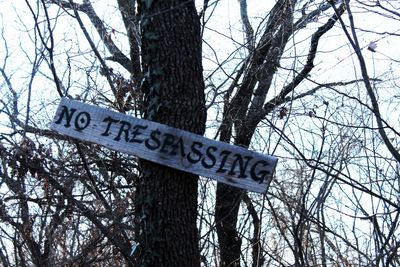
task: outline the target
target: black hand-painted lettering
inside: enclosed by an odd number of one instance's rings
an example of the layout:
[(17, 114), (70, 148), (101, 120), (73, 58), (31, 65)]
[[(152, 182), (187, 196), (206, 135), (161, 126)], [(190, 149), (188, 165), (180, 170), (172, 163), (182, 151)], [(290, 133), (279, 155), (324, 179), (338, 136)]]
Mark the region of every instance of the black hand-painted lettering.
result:
[(179, 147), (181, 156), (183, 159), (186, 155), (184, 147), (184, 142), (181, 136), (176, 143), (172, 145), (172, 148), (174, 149), (171, 150), (170, 155), (177, 155), (177, 150)]
[(153, 150), (158, 149), (160, 147), (161, 143), (160, 139), (157, 137), (162, 133), (157, 129), (152, 131), (151, 130), (150, 138), (146, 139), (145, 141), (145, 145), (148, 149)]
[(108, 122), (107, 125), (105, 132), (100, 135), (104, 136), (109, 136), (111, 134), (110, 130), (112, 123), (116, 123), (120, 120), (117, 120), (113, 119), (109, 116), (107, 117), (102, 121), (104, 122)]
[(116, 141), (120, 141), (122, 133), (124, 133), (125, 137), (125, 141), (128, 142), (129, 140), (129, 132), (131, 128), (131, 123), (130, 123), (126, 121), (122, 120), (118, 122), (121, 124), (119, 131), (117, 135), (114, 139)]
[[(213, 146), (211, 146), (206, 149), (205, 157), (202, 159), (201, 163), (203, 167), (209, 169), (213, 167), (214, 166), (216, 162), (216, 158), (214, 154), (211, 154), (217, 150), (217, 147)], [(207, 163), (206, 160), (206, 156), (209, 160), (210, 158), (211, 163)]]
[(223, 173), (227, 171), (227, 169), (224, 169), (225, 164), (227, 160), (228, 155), (232, 153), (229, 151), (228, 151), (225, 150), (220, 153), (221, 154), (219, 155), (224, 157), (222, 158), (221, 163), (219, 169), (215, 172), (219, 173), (219, 172)]
[(175, 136), (171, 134), (167, 133), (165, 133), (164, 136), (165, 136), (164, 141), (160, 150), (161, 153), (167, 153), (170, 151), (167, 149), (165, 149), (169, 146), (173, 145), (175, 140)]
[(264, 180), (266, 176), (270, 175), (270, 171), (266, 170), (261, 170), (256, 173), (257, 166), (260, 164), (262, 164), (263, 167), (270, 165), (266, 162), (267, 161), (261, 160), (253, 164), (253, 165), (250, 171), (251, 177), (253, 180), (257, 181), (261, 184)]
[(61, 123), (63, 119), (65, 114), (66, 119), (66, 123), (63, 125), (67, 128), (71, 126), (71, 124), (70, 123), (73, 115), (76, 110), (75, 108), (70, 108), (72, 109), (68, 110), (68, 107), (63, 105), (61, 113), (57, 121), (55, 121), (55, 124), (61, 124)]
[(236, 157), (233, 162), (229, 173), (227, 174), (231, 175), (235, 175), (236, 174), (235, 169), (238, 163), (239, 163), (239, 169), (240, 173), (238, 177), (239, 178), (247, 178), (246, 171), (249, 161), (254, 157), (249, 156), (245, 156), (246, 161), (244, 162), (243, 158), (240, 154), (236, 154), (232, 156), (235, 157)]
[(81, 131), (87, 127), (90, 123), (91, 119), (90, 114), (87, 112), (81, 112), (76, 116), (74, 125), (75, 125), (76, 130)]
[[(200, 161), (202, 158), (202, 154), (199, 148), (203, 147), (203, 144), (200, 142), (193, 142), (191, 146), (191, 152), (188, 154), (187, 159), (188, 161), (192, 163), (196, 163)], [(197, 159), (192, 157), (192, 155), (197, 156)]]
[(141, 125), (136, 125), (132, 128), (135, 129), (130, 133), (132, 134), (132, 138), (128, 141), (131, 143), (141, 143), (145, 140), (141, 139), (137, 139), (137, 136), (141, 135), (143, 132), (140, 131), (148, 128), (148, 127), (146, 124), (145, 126)]

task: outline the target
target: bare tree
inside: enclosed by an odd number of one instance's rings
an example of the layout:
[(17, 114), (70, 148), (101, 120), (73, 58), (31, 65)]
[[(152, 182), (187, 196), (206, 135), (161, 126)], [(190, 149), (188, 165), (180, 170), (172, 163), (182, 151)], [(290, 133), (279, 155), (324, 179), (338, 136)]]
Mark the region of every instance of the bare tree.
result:
[[(399, 103), (397, 66), (399, 55), (396, 49), (399, 29), (399, 4), (395, 1), (300, 1), (280, 0), (270, 3), (247, 1), (85, 1), (38, 0), (19, 5), (3, 2), (0, 77), (0, 178), (0, 261), (3, 266), (132, 266), (137, 265), (200, 266), (399, 266), (399, 134), (398, 109)], [(206, 135), (219, 140), (277, 156), (279, 161), (275, 176), (266, 194), (255, 194), (208, 180), (173, 170), (95, 145), (70, 139), (48, 130), (59, 97), (66, 97), (202, 134), (205, 129), (205, 106), (208, 114)]]

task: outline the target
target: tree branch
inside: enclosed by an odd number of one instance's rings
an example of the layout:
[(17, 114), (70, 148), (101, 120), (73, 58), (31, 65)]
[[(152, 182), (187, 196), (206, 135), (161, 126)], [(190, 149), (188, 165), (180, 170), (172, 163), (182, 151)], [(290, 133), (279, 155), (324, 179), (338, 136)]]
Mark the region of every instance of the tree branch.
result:
[(138, 18), (136, 14), (134, 1), (126, 0), (117, 0), (119, 7), (125, 27), (127, 31), (130, 47), (131, 67), (131, 77), (134, 84), (136, 88), (139, 88), (140, 83), (142, 79), (142, 75), (140, 59), (140, 36), (138, 27), (139, 23)]
[[(355, 30), (355, 25), (350, 6), (346, 0), (345, 3), (348, 13), (350, 23), (351, 35), (349, 33), (343, 20), (339, 16), (339, 20), (342, 26), (342, 28), (358, 58), (361, 72), (364, 83), (373, 108), (373, 112), (375, 116), (378, 127), (378, 131), (381, 137), (389, 151), (396, 160), (396, 161), (400, 163), (400, 154), (390, 141), (386, 133), (383, 125), (383, 121), (380, 110), (378, 102), (373, 89), (371, 83), (366, 66), (365, 60), (362, 54), (361, 50)], [(333, 5), (332, 5), (337, 15), (340, 11)]]
[[(99, 35), (102, 40), (112, 56), (107, 59), (117, 62), (122, 66), (128, 71), (131, 72), (132, 70), (132, 64), (128, 57), (125, 56), (122, 52), (115, 44), (112, 40), (110, 32), (107, 29), (103, 22), (98, 16), (90, 2), (87, 0), (83, 1), (83, 4), (78, 4), (71, 1), (55, 0), (51, 0), (51, 3), (55, 4), (59, 6), (64, 9), (70, 9), (74, 11), (79, 11), (85, 13), (88, 17), (92, 23)], [(81, 22), (78, 23), (81, 24)]]
[(255, 47), (254, 32), (254, 31), (251, 25), (248, 17), (247, 6), (247, 0), (240, 0), (240, 10), (241, 18), (243, 26), (246, 36), (246, 41), (248, 50), (253, 51)]
[(295, 89), (308, 75), (314, 67), (314, 60), (316, 56), (320, 38), (327, 32), (332, 28), (338, 19), (345, 11), (343, 3), (340, 8), (338, 13), (333, 15), (324, 25), (318, 28), (316, 32), (312, 35), (310, 47), (305, 66), (303, 68), (296, 76), (292, 81), (281, 90), (279, 94), (265, 104), (262, 109), (256, 106), (252, 108), (252, 112), (249, 112), (245, 119), (241, 119), (244, 126), (240, 129), (239, 136), (247, 136), (247, 139), (249, 139), (256, 127), (259, 122), (279, 104), (283, 103), (285, 97)]

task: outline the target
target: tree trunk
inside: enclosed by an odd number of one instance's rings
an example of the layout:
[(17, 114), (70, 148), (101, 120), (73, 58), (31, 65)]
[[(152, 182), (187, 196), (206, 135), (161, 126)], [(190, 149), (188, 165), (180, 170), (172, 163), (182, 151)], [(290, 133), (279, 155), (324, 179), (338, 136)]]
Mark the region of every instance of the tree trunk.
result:
[[(243, 189), (237, 188), (220, 183), (217, 184), (216, 199), (216, 206), (215, 213), (216, 227), (220, 249), (220, 267), (240, 267), (241, 243), (241, 238), (238, 233), (236, 227), (239, 209), (243, 194)], [(254, 132), (246, 132), (248, 133), (237, 137), (234, 144), (246, 147), (248, 147)], [(228, 140), (229, 136), (223, 136), (221, 132), (221, 140)]]
[(216, 211), (215, 213), (216, 227), (220, 249), (220, 267), (236, 267), (240, 266), (241, 244), (241, 239), (238, 234), (236, 227), (238, 217), (238, 213), (242, 197), (243, 190), (227, 185), (220, 183), (217, 184), (216, 199)]
[[(205, 107), (204, 85), (202, 73), (200, 22), (193, 1), (180, 0), (139, 1), (139, 12), (141, 16), (142, 56), (142, 63), (144, 78), (142, 85), (142, 89), (145, 95), (145, 118), (202, 135), (205, 129), (206, 112)], [(196, 225), (197, 213), (197, 176), (142, 160), (141, 165), (141, 175), (136, 196), (137, 228), (137, 239), (139, 246), (136, 259), (139, 266), (200, 266), (200, 255), (198, 243), (198, 233)]]

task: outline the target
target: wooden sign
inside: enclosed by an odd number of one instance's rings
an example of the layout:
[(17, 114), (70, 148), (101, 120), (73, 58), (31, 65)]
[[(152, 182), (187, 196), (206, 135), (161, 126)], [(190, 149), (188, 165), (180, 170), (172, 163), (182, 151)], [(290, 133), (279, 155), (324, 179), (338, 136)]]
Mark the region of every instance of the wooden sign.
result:
[(64, 98), (61, 101), (51, 126), (52, 129), (60, 133), (74, 138), (99, 144), (111, 149), (131, 154), (143, 159), (184, 171), (211, 178), (223, 183), (252, 191), (263, 193), (267, 190), (277, 163), (277, 158), (250, 151), (244, 148), (213, 140), (185, 131), (154, 122), (140, 119), (120, 113)]

